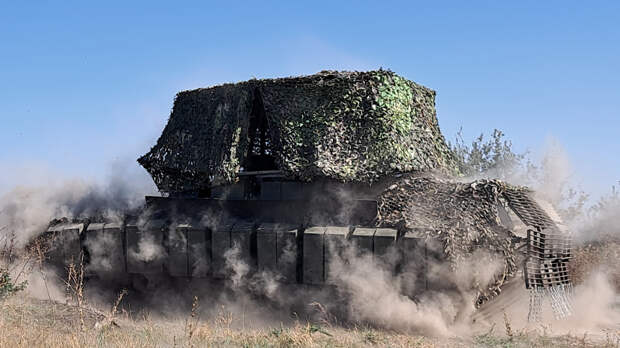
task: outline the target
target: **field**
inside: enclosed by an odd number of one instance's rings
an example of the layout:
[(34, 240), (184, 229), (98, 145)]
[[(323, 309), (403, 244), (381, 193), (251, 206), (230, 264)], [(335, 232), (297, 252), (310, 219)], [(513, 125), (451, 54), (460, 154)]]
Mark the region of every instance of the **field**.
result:
[(212, 320), (204, 321), (189, 314), (186, 319), (178, 318), (167, 321), (150, 318), (147, 314), (140, 318), (132, 318), (122, 315), (111, 318), (101, 313), (86, 309), (81, 316), (77, 306), (15, 297), (1, 304), (2, 319), (0, 319), (0, 345), (4, 347), (50, 346), (55, 347), (92, 347), (99, 346), (128, 347), (221, 346), (241, 347), (448, 347), (619, 347), (618, 337), (611, 334), (602, 339), (590, 339), (586, 335), (579, 337), (569, 335), (553, 336), (538, 331), (524, 332), (511, 332), (508, 325), (504, 333), (491, 332), (470, 337), (434, 338), (370, 328), (343, 328), (307, 323), (297, 323), (291, 326), (260, 329), (238, 328), (238, 319), (224, 312)]
[(5, 347), (202, 347), (620, 347), (620, 331), (599, 333), (595, 335), (583, 334), (576, 335), (566, 334), (558, 336), (550, 333), (548, 327), (529, 329), (516, 329), (512, 327), (511, 318), (504, 316), (503, 326), (492, 327), (484, 332), (463, 334), (453, 337), (431, 337), (410, 333), (404, 333), (369, 327), (345, 327), (324, 322), (316, 323), (298, 321), (271, 327), (252, 327), (252, 323), (242, 322), (242, 318), (222, 308), (216, 316), (203, 319), (197, 310), (190, 310), (186, 316), (168, 317), (155, 316), (145, 312), (133, 315), (123, 311), (113, 314), (110, 308), (106, 311), (46, 300), (37, 300), (18, 294), (0, 302), (0, 346)]

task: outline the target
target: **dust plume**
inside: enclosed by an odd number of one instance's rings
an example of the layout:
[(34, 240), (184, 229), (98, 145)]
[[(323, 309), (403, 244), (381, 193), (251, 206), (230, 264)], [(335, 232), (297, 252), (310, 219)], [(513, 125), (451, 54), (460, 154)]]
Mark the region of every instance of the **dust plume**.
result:
[(42, 186), (30, 186), (18, 185), (6, 192), (0, 196), (0, 237), (13, 238), (17, 247), (22, 247), (35, 236), (45, 230), (52, 219), (63, 217), (107, 216), (111, 218), (121, 216), (127, 211), (135, 208), (142, 204), (145, 194), (152, 194), (156, 191), (149, 177), (138, 168), (126, 161), (118, 161), (110, 164), (109, 174), (104, 182), (87, 181), (75, 179), (57, 182), (46, 180), (48, 174), (44, 172), (39, 172), (40, 182), (49, 184)]
[[(47, 267), (43, 250), (26, 250), (26, 246), (32, 247), (30, 243), (45, 230), (53, 219), (61, 217), (75, 218), (99, 216), (104, 216), (111, 221), (120, 220), (127, 211), (138, 208), (142, 203), (144, 195), (154, 193), (154, 187), (149, 177), (134, 164), (127, 160), (118, 160), (109, 164), (107, 178), (102, 181), (89, 181), (74, 179), (59, 180), (52, 172), (45, 171), (40, 168), (5, 168), (14, 173), (25, 173), (22, 184), (18, 175), (13, 178), (15, 186), (0, 195), (0, 248), (1, 253), (0, 268), (9, 270), (15, 282), (27, 281), (26, 291), (35, 298), (44, 299), (64, 300), (65, 296), (64, 285), (60, 273), (65, 271)], [(106, 242), (103, 240), (99, 242), (91, 241), (97, 246), (91, 267), (105, 269), (110, 261), (105, 258)], [(100, 255), (95, 254), (97, 250), (101, 251)]]

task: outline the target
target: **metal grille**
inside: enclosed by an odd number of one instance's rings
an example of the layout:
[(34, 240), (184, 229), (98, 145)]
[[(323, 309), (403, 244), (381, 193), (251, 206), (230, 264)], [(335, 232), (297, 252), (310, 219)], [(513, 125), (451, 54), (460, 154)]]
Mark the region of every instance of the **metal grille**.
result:
[(529, 196), (530, 192), (523, 189), (506, 189), (503, 193), (503, 195), (506, 199), (510, 207), (523, 222), (524, 224), (541, 229), (553, 228), (557, 228), (555, 224), (548, 216), (542, 208)]
[(561, 231), (540, 206), (530, 196), (530, 192), (522, 189), (506, 189), (503, 194), (510, 207), (525, 224), (531, 227), (527, 233), (527, 253), (524, 268), (524, 275), (526, 287), (530, 292), (530, 303), (528, 320), (536, 322), (541, 321), (542, 304), (545, 297), (549, 297), (555, 319), (562, 319), (572, 314), (571, 306), (572, 286), (568, 271), (568, 263), (571, 257), (571, 247), (572, 241), (570, 235)]
[(547, 231), (543, 232), (532, 230), (528, 230), (527, 235), (527, 257), (524, 270), (525, 274), (526, 287), (529, 289), (536, 287), (546, 288), (570, 283), (567, 264), (571, 256), (571, 240), (570, 236), (559, 233), (559, 231)]
[(527, 237), (527, 256), (524, 268), (524, 273), (526, 288), (530, 290), (530, 311), (528, 317), (529, 321), (541, 321), (541, 306), (545, 295), (549, 297), (555, 319), (562, 319), (572, 314), (571, 302), (572, 288), (567, 266), (571, 256), (571, 237), (555, 228), (546, 230), (528, 230)]

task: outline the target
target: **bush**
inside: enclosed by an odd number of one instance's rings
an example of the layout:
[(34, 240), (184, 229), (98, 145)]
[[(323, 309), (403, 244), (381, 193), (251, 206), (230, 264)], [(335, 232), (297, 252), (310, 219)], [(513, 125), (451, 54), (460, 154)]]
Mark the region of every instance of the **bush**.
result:
[(24, 290), (27, 284), (25, 281), (18, 284), (15, 283), (6, 269), (0, 269), (0, 300), (20, 291)]

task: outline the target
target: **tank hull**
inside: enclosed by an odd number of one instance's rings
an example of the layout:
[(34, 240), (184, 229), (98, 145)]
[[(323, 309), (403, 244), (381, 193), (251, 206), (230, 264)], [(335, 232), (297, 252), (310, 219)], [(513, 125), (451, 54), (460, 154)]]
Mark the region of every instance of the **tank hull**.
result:
[[(306, 284), (310, 286), (336, 284), (344, 265), (354, 258), (370, 258), (394, 274), (407, 273), (409, 278), (416, 279), (416, 289), (421, 292), (427, 289), (426, 271), (427, 257), (435, 254), (427, 251), (427, 241), (410, 233), (400, 235), (396, 228), (375, 227), (377, 202), (369, 200), (358, 200), (348, 206), (347, 214), (333, 214), (338, 208), (335, 202), (320, 205), (303, 201), (226, 200), (146, 197), (146, 204), (142, 213), (112, 223), (81, 221), (79, 230), (74, 222), (58, 223), (49, 228), (48, 235), (63, 241), (64, 253), (55, 258), (54, 263), (64, 267), (79, 261), (78, 255), (82, 252), (86, 276), (104, 279), (133, 279), (134, 288), (146, 288), (149, 279), (174, 278), (202, 278), (216, 282), (265, 274), (283, 284)], [(74, 249), (71, 254), (66, 250), (68, 245)]]

